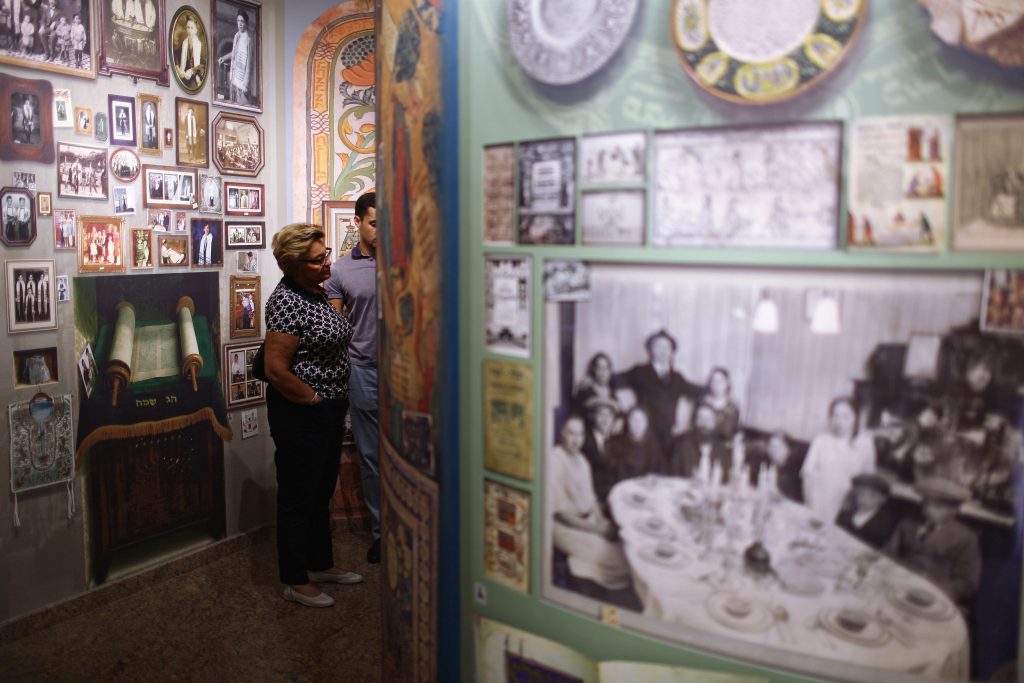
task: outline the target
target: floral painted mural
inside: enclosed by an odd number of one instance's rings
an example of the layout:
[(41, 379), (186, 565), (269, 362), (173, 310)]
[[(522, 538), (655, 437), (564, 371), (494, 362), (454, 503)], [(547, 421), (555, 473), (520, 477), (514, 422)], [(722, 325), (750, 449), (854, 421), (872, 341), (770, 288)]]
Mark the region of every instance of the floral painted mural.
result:
[(326, 200), (354, 200), (363, 193), (375, 188), (375, 164), (376, 132), (375, 35), (372, 3), (356, 0), (340, 4), (322, 15), (309, 27), (300, 40), (294, 63), (293, 118), (297, 129), (303, 130), (293, 158), (294, 177), (305, 179), (294, 184), (293, 205), (297, 214), (319, 223), (322, 202)]

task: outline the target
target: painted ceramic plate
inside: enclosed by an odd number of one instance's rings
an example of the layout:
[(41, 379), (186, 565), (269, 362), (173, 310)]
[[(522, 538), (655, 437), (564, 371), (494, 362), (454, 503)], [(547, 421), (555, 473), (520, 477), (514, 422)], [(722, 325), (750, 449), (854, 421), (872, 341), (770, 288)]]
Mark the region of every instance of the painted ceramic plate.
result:
[(670, 18), (675, 43), (685, 69), (701, 88), (725, 100), (745, 104), (770, 104), (795, 97), (821, 81), (836, 69), (857, 39), (867, 11), (868, 0), (780, 0), (767, 4), (760, 0), (674, 0)]
[(510, 47), (516, 59), (527, 74), (539, 82), (551, 85), (567, 85), (579, 82), (601, 69), (620, 49), (630, 30), (639, 6), (639, 0), (508, 0), (506, 8)]

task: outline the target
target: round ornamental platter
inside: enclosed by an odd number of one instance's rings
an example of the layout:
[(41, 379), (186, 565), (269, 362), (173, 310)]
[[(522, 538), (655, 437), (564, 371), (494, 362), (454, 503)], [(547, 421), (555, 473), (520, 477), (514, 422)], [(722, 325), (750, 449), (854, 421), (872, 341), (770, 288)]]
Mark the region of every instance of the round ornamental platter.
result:
[(701, 88), (722, 99), (741, 104), (770, 104), (794, 98), (823, 80), (836, 69), (857, 39), (868, 9), (868, 0), (674, 0), (670, 11), (674, 41), (686, 72)]
[(542, 83), (552, 85), (568, 85), (580, 82), (606, 65), (622, 46), (630, 30), (639, 6), (639, 0), (507, 0), (506, 11), (510, 46), (515, 57), (523, 70), (532, 78)]

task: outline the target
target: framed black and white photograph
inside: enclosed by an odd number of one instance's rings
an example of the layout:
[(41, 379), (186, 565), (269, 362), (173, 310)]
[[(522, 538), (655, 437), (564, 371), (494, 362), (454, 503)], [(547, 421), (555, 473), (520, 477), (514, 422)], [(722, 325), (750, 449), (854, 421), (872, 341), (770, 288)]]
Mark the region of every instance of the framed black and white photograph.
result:
[(128, 148), (117, 148), (111, 150), (109, 164), (111, 176), (120, 182), (127, 183), (133, 182), (139, 176), (141, 165), (139, 158), (134, 151)]
[(647, 158), (647, 134), (641, 131), (631, 132), (584, 135), (580, 142), (580, 184), (585, 185), (617, 185), (640, 184), (646, 180)]
[(1024, 153), (1024, 114), (1015, 114), (958, 116), (956, 121), (953, 178), (953, 249), (963, 251), (1024, 251), (1024, 169), (1021, 164)]
[(265, 402), (265, 384), (254, 376), (252, 372), (252, 360), (264, 340), (258, 339), (252, 341), (237, 343), (227, 343), (223, 345), (224, 392), (228, 410), (245, 406), (252, 406), (261, 404)]
[(179, 97), (175, 99), (175, 116), (177, 131), (176, 163), (180, 165), (201, 168), (209, 168), (209, 103)]
[(641, 246), (645, 243), (646, 233), (646, 211), (647, 199), (645, 190), (628, 190), (584, 191), (581, 196), (581, 225), (582, 241), (584, 245), (607, 246)]
[(52, 216), (53, 211), (52, 200), (52, 192), (36, 192), (36, 201), (37, 215), (41, 217), (47, 217)]
[(107, 114), (102, 112), (97, 112), (94, 117), (94, 137), (97, 142), (107, 142), (108, 136), (108, 125)]
[(137, 140), (135, 98), (121, 95), (108, 95), (108, 113), (110, 125), (110, 144), (115, 145), (120, 145), (132, 147), (136, 146)]
[(93, 132), (92, 109), (88, 107), (76, 106), (74, 109), (74, 128), (76, 134), (92, 136)]
[(518, 145), (519, 179), (518, 199), (519, 217), (517, 240), (518, 244), (573, 244), (575, 240), (576, 152), (576, 142), (574, 137), (548, 140), (523, 142)]
[(53, 88), (49, 81), (19, 78), (0, 72), (0, 106), (5, 114), (0, 117), (0, 160), (11, 160), (50, 163), (54, 160), (53, 130), (52, 120), (53, 112)]
[(74, 251), (76, 248), (76, 211), (68, 209), (55, 209), (53, 215), (54, 241), (54, 249), (57, 251)]
[(587, 301), (590, 296), (590, 285), (589, 266), (586, 262), (578, 260), (560, 260), (546, 259), (543, 263), (543, 272), (542, 276), (544, 297), (545, 301)]
[(515, 181), (516, 165), (515, 146), (510, 143), (485, 146), (483, 152), (483, 205), (484, 243), (490, 245), (510, 245), (514, 243), (515, 227), (514, 221), (516, 204), (515, 195)]
[(213, 33), (211, 44), (216, 62), (213, 68), (213, 91), (215, 104), (258, 112), (262, 112), (262, 61), (261, 46), (262, 24), (260, 4), (243, 0), (211, 0), (212, 29)]
[(161, 132), (160, 108), (161, 100), (159, 96), (144, 94), (137, 95), (138, 104), (139, 151), (143, 154), (158, 156), (162, 155), (161, 142), (160, 136)]
[(199, 183), (199, 211), (203, 213), (223, 214), (222, 179), (218, 176), (214, 176), (200, 173), (198, 177)]
[(488, 255), (485, 260), (485, 348), (488, 352), (524, 358), (529, 357), (531, 348), (531, 300), (532, 262), (530, 256), (508, 256)]
[(5, 261), (7, 313), (7, 327), (10, 334), (57, 329), (57, 317), (54, 309), (55, 297), (53, 288), (54, 278), (54, 260), (25, 260), (9, 259)]
[(27, 189), (33, 192), (37, 190), (36, 183), (36, 177), (35, 173), (23, 171), (12, 171), (12, 185), (17, 188)]
[(204, 217), (200, 218), (193, 217), (190, 222), (192, 267), (222, 267), (224, 263), (224, 229), (222, 220)]
[(175, 208), (192, 209), (196, 201), (197, 172), (192, 169), (184, 169), (175, 167), (143, 165), (141, 174), (143, 186), (143, 206), (150, 208)]
[(623, 628), (827, 680), (984, 680), (1018, 661), (1016, 630), (1020, 613), (1021, 561), (1012, 548), (1021, 535), (1020, 415), (1024, 382), (1024, 339), (980, 333), (977, 322), (984, 277), (977, 271), (904, 271), (738, 268), (590, 262), (590, 300), (545, 303), (543, 319), (543, 492), (542, 593), (547, 600), (592, 616), (605, 604), (616, 607)]
[(98, 39), (98, 73), (102, 75), (123, 74), (131, 77), (152, 80), (159, 85), (169, 85), (165, 43), (165, 3), (159, 0), (133, 0), (129, 2), (97, 2)]
[(652, 244), (656, 246), (830, 250), (837, 248), (843, 123), (826, 121), (793, 124), (658, 131), (654, 137)]
[(172, 69), (175, 80), (184, 91), (193, 95), (198, 94), (203, 89), (210, 72), (210, 55), (209, 42), (206, 27), (195, 8), (186, 5), (178, 9), (173, 16), (169, 25), (168, 46)]
[(108, 196), (107, 150), (103, 148), (62, 142), (58, 146), (58, 161), (57, 176), (58, 188), (57, 195), (61, 198), (96, 199), (105, 200)]
[(134, 188), (130, 186), (119, 186), (113, 188), (112, 192), (114, 215), (134, 215), (136, 212), (136, 202)]
[(74, 126), (73, 117), (73, 109), (70, 89), (54, 88), (53, 111), (53, 128), (70, 128)]
[[(17, 2), (4, 4), (3, 23), (6, 33), (6, 40), (0, 40), (0, 62), (28, 68), (87, 78), (95, 78), (96, 70), (94, 57), (92, 23), (92, 0), (76, 0), (72, 2)], [(23, 8), (19, 16), (18, 7)]]
[(71, 293), (68, 275), (61, 275), (56, 277), (56, 299), (58, 303), (69, 302), (71, 299)]
[(255, 117), (228, 112), (219, 112), (213, 121), (213, 161), (222, 174), (229, 175), (255, 177), (264, 167), (264, 132)]
[(264, 193), (264, 184), (237, 183), (224, 181), (223, 185), (224, 193), (226, 197), (224, 214), (231, 216), (265, 216)]
[(266, 248), (265, 222), (226, 222), (225, 226), (226, 236), (226, 249), (237, 249), (242, 250)]
[(0, 209), (2, 213), (3, 224), (0, 239), (6, 247), (23, 247), (31, 245), (35, 240), (37, 233), (35, 199), (32, 192), (26, 189), (8, 186), (0, 190)]

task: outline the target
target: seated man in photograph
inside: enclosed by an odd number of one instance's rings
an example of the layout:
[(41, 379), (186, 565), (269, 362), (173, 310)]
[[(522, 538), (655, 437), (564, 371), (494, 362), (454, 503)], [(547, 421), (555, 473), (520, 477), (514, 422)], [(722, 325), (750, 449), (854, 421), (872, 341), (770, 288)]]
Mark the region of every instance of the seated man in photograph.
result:
[(602, 512), (595, 495), (590, 466), (582, 452), (585, 428), (583, 418), (572, 414), (562, 427), (559, 443), (550, 450), (546, 472), (547, 498), (552, 513), (553, 571), (555, 584), (597, 599), (611, 601), (618, 594), (630, 591), (629, 569), (618, 538), (616, 527)]
[(886, 545), (892, 535), (898, 521), (894, 511), (889, 503), (890, 485), (882, 476), (872, 473), (858, 474), (851, 480), (852, 488), (846, 502), (840, 511), (835, 521), (838, 526), (868, 545), (878, 549)]
[(978, 539), (973, 532), (957, 520), (959, 506), (970, 497), (967, 489), (949, 480), (934, 478), (918, 482), (917, 489), (923, 499), (924, 523), (908, 519), (902, 521), (885, 547), (885, 552), (908, 568), (932, 581), (963, 609), (967, 607), (980, 586), (981, 557)]
[(702, 462), (706, 463), (705, 467), (709, 473), (716, 462), (723, 471), (723, 482), (728, 482), (732, 464), (731, 445), (723, 442), (716, 436), (716, 415), (714, 407), (702, 402), (696, 408), (693, 428), (674, 438), (668, 459), (667, 475), (681, 477), (693, 477), (701, 468)]

